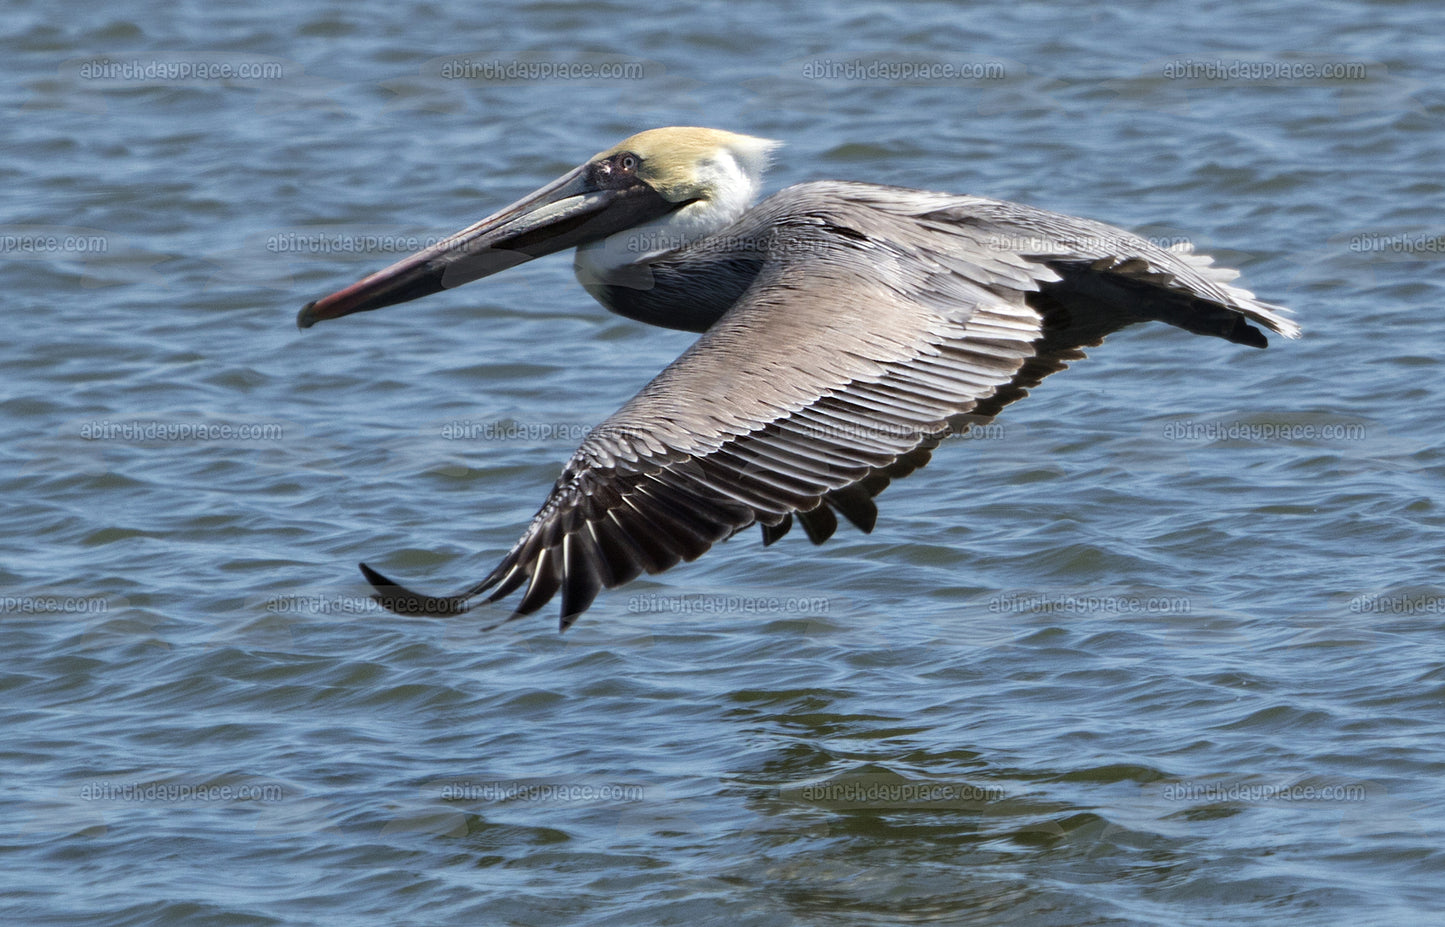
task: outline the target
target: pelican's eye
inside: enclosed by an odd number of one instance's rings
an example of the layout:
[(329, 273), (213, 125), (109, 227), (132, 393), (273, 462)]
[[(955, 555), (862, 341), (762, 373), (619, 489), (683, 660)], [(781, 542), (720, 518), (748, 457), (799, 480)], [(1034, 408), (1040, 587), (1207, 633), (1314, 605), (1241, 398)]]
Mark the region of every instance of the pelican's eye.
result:
[(591, 167), (591, 179), (597, 187), (605, 189), (614, 189), (631, 186), (638, 183), (637, 171), (641, 164), (641, 158), (630, 152), (623, 152), (596, 162)]

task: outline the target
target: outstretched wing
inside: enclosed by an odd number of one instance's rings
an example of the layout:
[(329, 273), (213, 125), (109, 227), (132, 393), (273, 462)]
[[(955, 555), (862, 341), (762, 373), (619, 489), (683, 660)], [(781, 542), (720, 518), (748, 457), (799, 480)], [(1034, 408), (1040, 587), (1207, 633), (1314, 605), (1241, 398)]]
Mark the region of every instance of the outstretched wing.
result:
[(796, 517), (816, 544), (832, 535), (839, 513), (866, 531), (877, 517), (873, 499), (890, 481), (923, 466), (942, 437), (989, 418), (1114, 330), (1150, 318), (1259, 347), (1265, 340), (1250, 321), (1293, 337), (1298, 329), (1267, 304), (1228, 284), (1232, 273), (1211, 267), (1207, 258), (1162, 249), (1115, 228), (1001, 202), (864, 185), (828, 183), (789, 188), (749, 213), (745, 240), (761, 243), (767, 257), (753, 284), (721, 320), (581, 444), (523, 536), (486, 579), (454, 595), (429, 600), (362, 566), (384, 604), (402, 613), (450, 614), (524, 590), (511, 618), (531, 614), (561, 593), (561, 628), (569, 627), (601, 591), (691, 560), (744, 527), (760, 523), (767, 544), (786, 532)]

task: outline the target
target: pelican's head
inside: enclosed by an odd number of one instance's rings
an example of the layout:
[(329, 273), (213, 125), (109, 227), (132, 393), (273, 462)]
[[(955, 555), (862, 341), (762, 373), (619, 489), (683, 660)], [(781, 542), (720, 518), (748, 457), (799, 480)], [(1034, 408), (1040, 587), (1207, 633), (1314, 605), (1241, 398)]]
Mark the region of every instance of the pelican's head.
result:
[(337, 292), (307, 304), (298, 315), (297, 324), (304, 329), (316, 322), (408, 301), (481, 278), (538, 257), (577, 246), (577, 271), (584, 281), (601, 278), (617, 266), (677, 248), (719, 230), (741, 216), (756, 195), (769, 154), (777, 142), (714, 129), (669, 126), (635, 134), (512, 205), (434, 245)]

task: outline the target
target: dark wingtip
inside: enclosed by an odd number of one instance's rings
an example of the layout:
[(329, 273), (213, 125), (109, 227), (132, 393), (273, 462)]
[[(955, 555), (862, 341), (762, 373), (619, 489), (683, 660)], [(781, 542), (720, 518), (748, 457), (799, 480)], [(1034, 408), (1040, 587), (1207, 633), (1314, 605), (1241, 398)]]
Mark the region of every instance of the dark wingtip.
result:
[(456, 596), (424, 596), (398, 584), (372, 569), (363, 562), (358, 566), (366, 580), (373, 586), (375, 593), (372, 598), (389, 611), (399, 615), (408, 616), (443, 617), (461, 614), (467, 610), (466, 599)]
[(827, 541), (837, 530), (838, 522), (833, 510), (827, 503), (826, 500), (812, 510), (797, 512), (798, 519), (803, 526), (809, 540), (815, 545), (820, 545)]
[(1242, 317), (1238, 317), (1232, 331), (1225, 336), (1230, 342), (1257, 348), (1267, 348), (1269, 339), (1257, 328), (1248, 324)]
[(792, 526), (793, 519), (791, 514), (785, 514), (776, 525), (771, 526), (764, 522), (759, 522), (762, 531), (763, 545), (766, 547), (771, 545), (781, 538), (788, 534)]

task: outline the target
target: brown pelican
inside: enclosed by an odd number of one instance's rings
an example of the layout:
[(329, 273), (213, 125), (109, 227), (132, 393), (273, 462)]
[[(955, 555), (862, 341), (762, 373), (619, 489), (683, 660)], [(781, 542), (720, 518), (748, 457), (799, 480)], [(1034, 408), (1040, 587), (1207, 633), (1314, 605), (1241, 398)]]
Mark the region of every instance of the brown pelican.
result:
[(985, 421), (1116, 330), (1149, 319), (1252, 347), (1267, 346), (1256, 324), (1292, 339), (1300, 330), (1281, 309), (1228, 282), (1238, 276), (1185, 246), (1164, 248), (1109, 225), (998, 200), (860, 183), (825, 181), (792, 185), (752, 207), (773, 141), (713, 129), (676, 127), (640, 132), (457, 235), (302, 308), (299, 326), (422, 297), (573, 246), (576, 272), (584, 287), (609, 310), (640, 321), (703, 335), (582, 443), (521, 538), (486, 578), (448, 597), (419, 595), (360, 565), (384, 605), (401, 614), (454, 614), (525, 589), (511, 619), (530, 614), (561, 592), (561, 629), (569, 627), (601, 591), (696, 558), (716, 543), (757, 522), (768, 545), (798, 522), (815, 545), (835, 532), (838, 513), (867, 533), (875, 525), (875, 497), (891, 482), (923, 466), (942, 439)]

